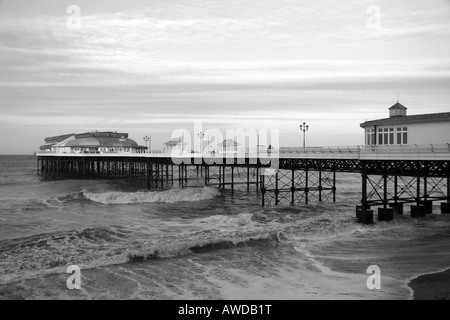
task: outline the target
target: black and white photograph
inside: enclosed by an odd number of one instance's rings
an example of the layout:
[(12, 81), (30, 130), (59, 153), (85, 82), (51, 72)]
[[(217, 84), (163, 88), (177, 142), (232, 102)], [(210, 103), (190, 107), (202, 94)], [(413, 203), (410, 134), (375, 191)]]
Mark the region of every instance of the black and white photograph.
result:
[(211, 318), (246, 315), (281, 318), (278, 302), (308, 300), (450, 300), (450, 0), (89, 0), (0, 0), (0, 300), (132, 300), (169, 301), (163, 312), (169, 316)]

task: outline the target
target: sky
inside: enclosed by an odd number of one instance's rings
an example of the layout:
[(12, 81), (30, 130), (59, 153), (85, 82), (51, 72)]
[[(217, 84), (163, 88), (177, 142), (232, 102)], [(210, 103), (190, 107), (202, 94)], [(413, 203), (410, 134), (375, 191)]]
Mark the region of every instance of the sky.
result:
[(153, 149), (160, 149), (176, 129), (192, 129), (195, 121), (201, 121), (204, 129), (266, 129), (279, 130), (281, 146), (300, 146), (303, 142), (299, 124), (305, 122), (310, 126), (305, 138), (308, 146), (342, 146), (363, 144), (363, 131), (358, 125), (367, 120), (387, 117), (389, 107), (399, 98), (410, 114), (450, 112), (450, 0), (367, 1), (355, 0), (332, 1), (318, 0), (165, 0), (95, 0), (0, 0), (0, 154), (28, 154), (38, 149), (46, 136), (100, 130), (128, 132), (139, 144), (145, 144), (142, 138), (151, 134)]

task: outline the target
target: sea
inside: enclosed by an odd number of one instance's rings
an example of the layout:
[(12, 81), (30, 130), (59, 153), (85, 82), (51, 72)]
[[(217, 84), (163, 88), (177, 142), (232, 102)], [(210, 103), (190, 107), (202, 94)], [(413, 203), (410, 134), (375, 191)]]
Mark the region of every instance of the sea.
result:
[[(396, 215), (394, 221), (362, 225), (356, 223), (355, 207), (360, 201), (360, 174), (337, 173), (337, 198), (335, 203), (312, 201), (308, 204), (284, 205), (262, 208), (260, 192), (237, 188), (233, 191), (201, 185), (183, 189), (175, 187), (155, 192), (120, 180), (44, 180), (37, 173), (36, 157), (31, 156), (0, 156), (0, 299), (288, 299), (411, 299), (414, 293), (408, 286), (409, 280), (420, 275), (444, 270), (450, 267), (450, 216), (440, 214), (439, 203), (435, 203), (434, 213), (420, 219), (412, 219), (406, 206), (404, 215)], [(67, 272), (69, 266), (78, 266), (80, 270), (80, 289), (68, 289), (67, 280), (72, 274)], [(373, 270), (379, 270), (379, 287), (373, 287)]]

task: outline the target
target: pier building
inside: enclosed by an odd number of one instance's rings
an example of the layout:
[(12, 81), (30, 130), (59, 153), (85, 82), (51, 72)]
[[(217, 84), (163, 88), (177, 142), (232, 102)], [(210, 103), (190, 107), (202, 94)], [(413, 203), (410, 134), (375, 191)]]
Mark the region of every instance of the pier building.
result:
[(407, 108), (398, 102), (389, 108), (389, 117), (365, 122), (360, 125), (365, 131), (365, 145), (386, 145), (390, 146), (401, 145), (440, 144), (450, 142), (450, 112), (412, 115), (407, 115)]

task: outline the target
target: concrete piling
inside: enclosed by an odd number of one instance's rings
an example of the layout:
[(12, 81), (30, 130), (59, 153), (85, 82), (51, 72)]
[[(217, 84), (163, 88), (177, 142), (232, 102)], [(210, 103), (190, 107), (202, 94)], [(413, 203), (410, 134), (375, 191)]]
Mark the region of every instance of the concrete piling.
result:
[(425, 217), (426, 215), (426, 207), (423, 205), (412, 205), (411, 208), (411, 217), (414, 218), (418, 218)]
[(378, 221), (389, 221), (393, 220), (394, 213), (394, 209), (392, 208), (378, 208)]
[(403, 213), (403, 203), (391, 203), (390, 202), (389, 207), (393, 209), (394, 213), (397, 214), (402, 215)]
[(426, 214), (431, 214), (433, 210), (432, 208), (433, 206), (433, 201), (429, 200), (424, 200), (419, 202), (419, 206), (420, 205), (426, 206), (425, 207)]
[(450, 203), (441, 203), (441, 214), (450, 214)]

